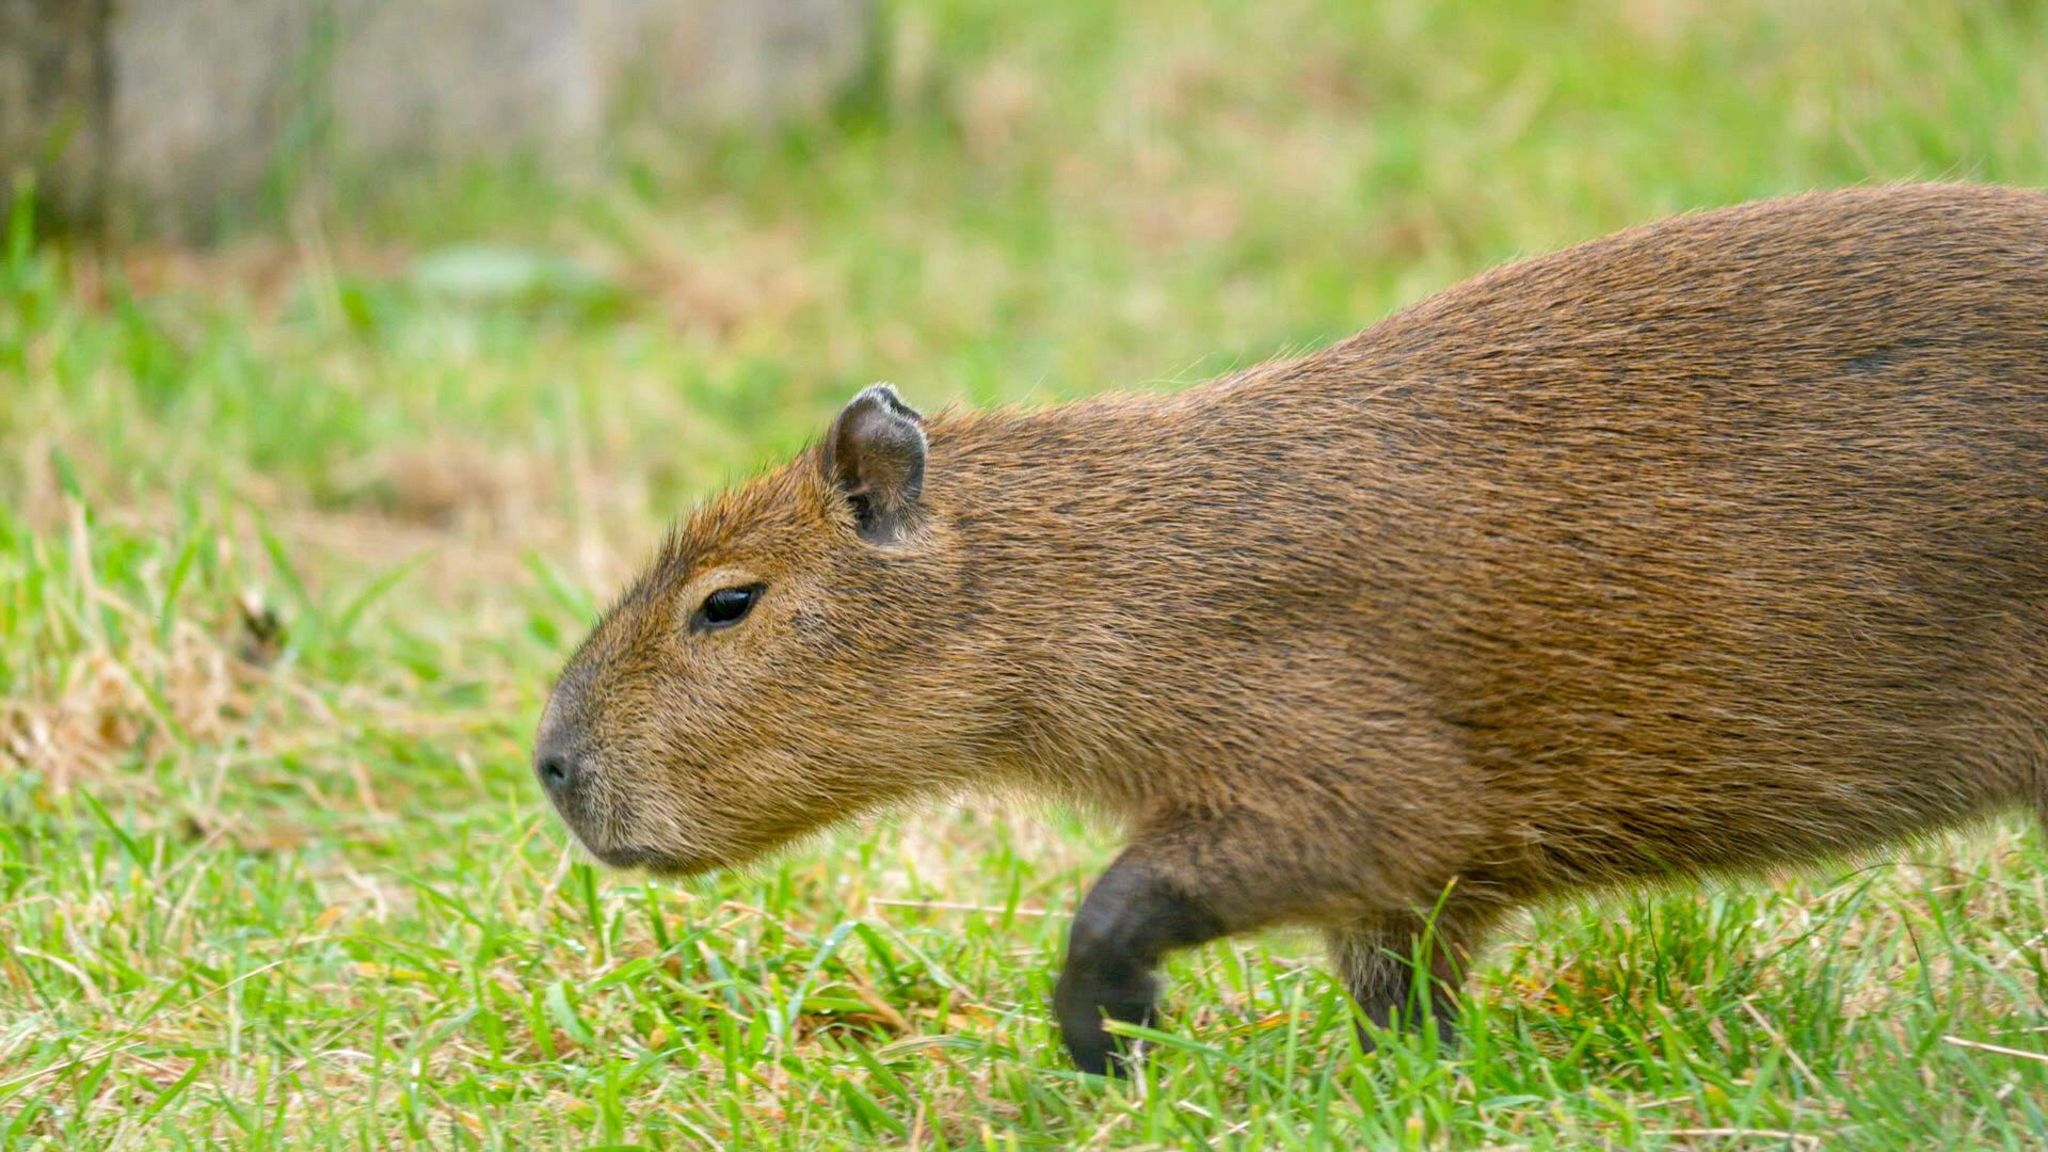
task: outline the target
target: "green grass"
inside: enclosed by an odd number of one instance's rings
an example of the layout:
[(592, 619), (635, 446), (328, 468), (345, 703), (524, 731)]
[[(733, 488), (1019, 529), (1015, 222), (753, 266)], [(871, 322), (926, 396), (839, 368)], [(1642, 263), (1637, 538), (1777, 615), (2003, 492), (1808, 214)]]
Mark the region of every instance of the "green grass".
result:
[(802, 443), (855, 387), (891, 378), (918, 404), (1058, 398), (1110, 387), (1165, 387), (1338, 336), (1483, 266), (1676, 210), (1825, 185), (1932, 176), (2048, 185), (2048, 5), (1657, 0), (1588, 6), (942, 0), (891, 7), (888, 63), (875, 90), (832, 123), (759, 142), (622, 137), (598, 177), (546, 182), (503, 171), (391, 186), (212, 254), (68, 252), (14, 237), (0, 257), (0, 1147), (487, 1147), (2036, 1148), (2048, 1143), (2048, 854), (2026, 821), (1779, 881), (1561, 905), (1517, 922), (1477, 975), (1454, 1056), (1416, 1039), (1360, 1059), (1342, 998), (1306, 941), (1283, 936), (1207, 948), (1172, 963), (1169, 1025), (1140, 1084), (1095, 1083), (1068, 1071), (1047, 1011), (1067, 914), (1113, 839), (1069, 816), (978, 805), (844, 830), (745, 873), (674, 884), (596, 873), (576, 860), (528, 777), (526, 743), (552, 673), (601, 605), (688, 502)]

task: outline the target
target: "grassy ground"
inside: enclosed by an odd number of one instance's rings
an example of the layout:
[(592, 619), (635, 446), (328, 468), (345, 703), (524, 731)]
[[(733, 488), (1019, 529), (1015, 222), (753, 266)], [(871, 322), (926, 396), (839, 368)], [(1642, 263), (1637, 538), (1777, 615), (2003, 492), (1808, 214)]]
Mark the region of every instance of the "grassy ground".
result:
[(1356, 1058), (1343, 1001), (1304, 941), (1282, 937), (1209, 948), (1173, 963), (1170, 1030), (1144, 1083), (1109, 1086), (1068, 1072), (1046, 1010), (1066, 916), (1111, 838), (1066, 816), (977, 806), (846, 831), (748, 873), (675, 884), (594, 873), (574, 859), (528, 777), (526, 742), (552, 672), (603, 600), (692, 498), (799, 445), (857, 385), (887, 377), (920, 404), (1054, 398), (1111, 386), (1167, 386), (1340, 335), (1476, 268), (1674, 210), (1823, 185), (1923, 176), (2048, 182), (2048, 5), (1665, 0), (1480, 6), (940, 0), (892, 9), (889, 60), (875, 89), (837, 123), (766, 144), (711, 146), (629, 135), (599, 179), (571, 183), (496, 173), (292, 213), (288, 236), (197, 256), (143, 248), (92, 257), (13, 241), (0, 258), (0, 1146), (948, 1147), (2038, 1148), (2048, 1141), (2048, 855), (2024, 821), (1795, 879), (1553, 907), (1518, 923), (1478, 976), (1454, 1059), (1420, 1041)]

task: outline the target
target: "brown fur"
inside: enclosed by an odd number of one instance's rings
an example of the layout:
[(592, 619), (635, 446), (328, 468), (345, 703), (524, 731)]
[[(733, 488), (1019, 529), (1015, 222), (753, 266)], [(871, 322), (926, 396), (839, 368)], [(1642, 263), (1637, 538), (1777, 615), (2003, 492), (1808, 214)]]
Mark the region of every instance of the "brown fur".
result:
[[(1824, 193), (1677, 218), (1479, 276), (1326, 350), (1173, 395), (1115, 395), (1045, 411), (934, 415), (915, 513), (895, 540), (870, 542), (816, 450), (699, 511), (572, 660), (544, 726), (589, 759), (589, 804), (571, 823), (600, 858), (679, 871), (736, 863), (833, 820), (903, 800), (992, 788), (1075, 800), (1120, 816), (1131, 838), (1124, 862), (1203, 921), (1161, 947), (1279, 923), (1321, 925), (1369, 1016), (1408, 992), (1386, 959), (1434, 922), (1445, 980), (1503, 910), (1554, 892), (1682, 874), (1742, 870), (1851, 852), (2048, 797), (2048, 196), (1951, 184)], [(696, 636), (684, 623), (711, 588), (765, 583), (755, 614), (731, 630)]]

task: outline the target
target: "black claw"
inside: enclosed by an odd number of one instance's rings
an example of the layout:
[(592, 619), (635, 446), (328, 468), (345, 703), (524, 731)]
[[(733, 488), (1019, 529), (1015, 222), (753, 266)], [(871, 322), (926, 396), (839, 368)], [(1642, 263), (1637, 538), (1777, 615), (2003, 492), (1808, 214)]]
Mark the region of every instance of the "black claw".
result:
[(1102, 972), (1071, 963), (1062, 975), (1056, 995), (1056, 1008), (1066, 1046), (1079, 1069), (1097, 1075), (1125, 1076), (1135, 1055), (1131, 1038), (1110, 1032), (1104, 1025), (1105, 1019), (1150, 1026), (1156, 1024), (1156, 980), (1146, 971), (1122, 963)]

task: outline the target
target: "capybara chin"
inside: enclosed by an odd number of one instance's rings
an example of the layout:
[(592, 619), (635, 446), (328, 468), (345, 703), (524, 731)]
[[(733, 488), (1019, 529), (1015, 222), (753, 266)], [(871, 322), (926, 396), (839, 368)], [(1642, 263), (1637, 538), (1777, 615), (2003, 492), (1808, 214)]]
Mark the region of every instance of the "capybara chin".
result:
[(1155, 965), (1167, 951), (1279, 923), (1318, 926), (1368, 1021), (1445, 1028), (1461, 969), (1504, 911), (1574, 889), (1836, 857), (2048, 798), (2048, 196), (1992, 186), (1922, 185), (1827, 192), (1680, 217), (1479, 275), (1330, 348), (1169, 395), (1116, 395), (1044, 410), (920, 415), (883, 385), (856, 395), (812, 450), (696, 511), (570, 660), (541, 723), (535, 767), (565, 821), (600, 860), (678, 873), (737, 863), (828, 823), (891, 803), (982, 789), (1041, 794), (1115, 814), (1129, 843), (1079, 906), (1055, 1006), (1069, 1051), (1087, 1071), (1120, 1068), (1104, 1019), (1152, 1020)]

